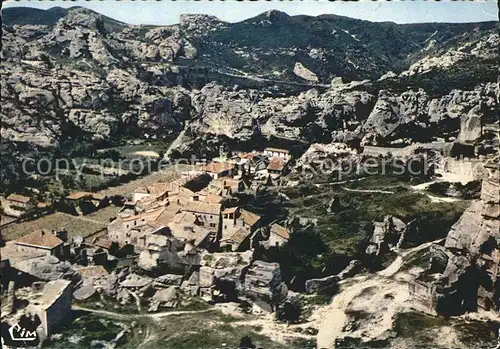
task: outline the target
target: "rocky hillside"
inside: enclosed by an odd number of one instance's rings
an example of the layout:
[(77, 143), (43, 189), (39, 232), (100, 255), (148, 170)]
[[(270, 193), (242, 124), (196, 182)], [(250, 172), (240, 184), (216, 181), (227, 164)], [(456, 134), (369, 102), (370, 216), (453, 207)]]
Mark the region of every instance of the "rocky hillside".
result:
[(228, 23), (211, 16), (197, 15), (182, 15), (179, 24), (168, 26), (139, 26), (122, 23), (87, 9), (75, 7), (68, 9), (54, 8), (46, 11), (27, 8), (11, 8), (3, 10), (2, 71), (2, 136), (7, 140), (31, 142), (40, 145), (56, 145), (68, 140), (83, 139), (110, 142), (125, 138), (158, 138), (175, 136), (185, 128), (182, 145), (176, 149), (178, 153), (193, 152), (200, 144), (209, 150), (223, 143), (244, 147), (284, 142), (297, 144), (338, 140), (358, 144), (398, 144), (442, 138), (455, 139), (461, 124), (476, 116), (486, 123), (493, 122), (498, 100), (496, 80), (499, 36), (497, 23), (399, 25), (392, 23), (374, 23), (335, 15), (309, 16), (292, 16), (273, 10), (238, 23)]

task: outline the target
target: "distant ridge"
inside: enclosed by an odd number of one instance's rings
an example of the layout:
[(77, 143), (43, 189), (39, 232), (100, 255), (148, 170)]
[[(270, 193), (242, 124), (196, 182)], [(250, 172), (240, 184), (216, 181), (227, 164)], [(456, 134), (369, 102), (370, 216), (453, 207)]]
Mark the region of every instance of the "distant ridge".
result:
[(53, 25), (61, 18), (67, 15), (68, 11), (74, 8), (78, 8), (78, 6), (66, 9), (59, 7), (54, 7), (47, 10), (33, 8), (31, 7), (20, 7), (2, 8), (2, 20), (4, 24), (13, 25)]

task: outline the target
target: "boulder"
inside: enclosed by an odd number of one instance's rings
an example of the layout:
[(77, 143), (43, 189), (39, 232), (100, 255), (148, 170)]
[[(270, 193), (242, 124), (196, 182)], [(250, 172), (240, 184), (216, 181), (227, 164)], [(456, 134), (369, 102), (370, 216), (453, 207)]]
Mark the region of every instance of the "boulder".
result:
[(305, 284), (305, 288), (307, 293), (329, 293), (334, 290), (338, 287), (338, 283), (340, 280), (337, 275), (333, 275), (322, 278), (319, 278), (306, 280)]
[(171, 286), (180, 286), (182, 282), (183, 278), (183, 276), (182, 275), (170, 274), (165, 274), (154, 279), (153, 284), (156, 286), (162, 287)]
[(481, 115), (476, 115), (474, 112), (477, 110), (473, 109), (466, 115), (461, 117), (460, 130), (458, 140), (463, 143), (472, 143), (476, 141), (481, 137), (482, 133), (482, 119)]
[(154, 294), (150, 299), (150, 304), (149, 311), (156, 311), (160, 308), (164, 307), (173, 308), (177, 306), (179, 297), (178, 292), (178, 287), (174, 286), (169, 287), (164, 289), (157, 290)]
[(269, 312), (274, 311), (276, 306), (286, 298), (288, 291), (286, 284), (281, 279), (280, 267), (278, 263), (269, 263), (261, 261), (255, 261), (248, 269), (242, 287), (243, 296), (250, 300), (261, 308)]
[(92, 283), (93, 282), (84, 282), (80, 287), (73, 291), (73, 297), (78, 300), (82, 301), (87, 299), (93, 296), (96, 292), (96, 290)]

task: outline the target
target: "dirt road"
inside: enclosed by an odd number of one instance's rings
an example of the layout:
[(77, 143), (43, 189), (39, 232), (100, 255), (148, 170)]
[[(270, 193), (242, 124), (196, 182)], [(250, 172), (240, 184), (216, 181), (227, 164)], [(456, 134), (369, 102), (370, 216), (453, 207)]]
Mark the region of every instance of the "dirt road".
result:
[(110, 317), (121, 320), (127, 320), (141, 318), (149, 318), (154, 320), (158, 320), (164, 317), (179, 315), (195, 314), (208, 312), (217, 310), (213, 308), (201, 310), (187, 311), (170, 311), (154, 313), (136, 314), (125, 314), (116, 312), (94, 309), (72, 305), (72, 310), (81, 311), (98, 314)]
[(409, 293), (403, 282), (395, 277), (407, 260), (416, 253), (429, 247), (434, 243), (439, 243), (443, 239), (435, 240), (407, 250), (401, 250), (395, 261), (387, 268), (375, 274), (366, 274), (347, 279), (340, 283), (341, 291), (335, 296), (330, 304), (324, 308), (319, 310), (314, 316), (313, 322), (319, 322), (317, 338), (317, 348), (335, 348), (335, 340), (341, 338), (348, 320), (345, 310), (357, 310), (375, 314), (371, 320), (366, 322), (366, 326), (354, 332), (363, 332), (363, 336), (371, 336), (376, 337), (392, 327), (392, 317), (399, 312), (404, 303), (409, 299)]

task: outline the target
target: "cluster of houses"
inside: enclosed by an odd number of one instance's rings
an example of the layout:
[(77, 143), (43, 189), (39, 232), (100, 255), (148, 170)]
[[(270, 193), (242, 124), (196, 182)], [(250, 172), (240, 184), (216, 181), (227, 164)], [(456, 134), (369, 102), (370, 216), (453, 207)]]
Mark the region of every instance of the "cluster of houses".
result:
[[(57, 271), (47, 265), (43, 267), (35, 267), (44, 263), (65, 263), (82, 275), (97, 271), (104, 276), (114, 265), (109, 261), (120, 262), (122, 257), (137, 256), (138, 265), (146, 270), (164, 266), (171, 273), (177, 270), (182, 274), (198, 272), (204, 259), (212, 253), (248, 253), (259, 244), (267, 248), (280, 246), (286, 243), (290, 237), (289, 229), (275, 222), (265, 223), (261, 216), (244, 208), (239, 202), (238, 195), (254, 191), (256, 187), (277, 179), (285, 172), (290, 159), (289, 151), (282, 149), (268, 148), (263, 152), (241, 153), (231, 157), (217, 158), (207, 164), (202, 164), (171, 182), (158, 182), (138, 188), (122, 201), (123, 205), (117, 213), (117, 218), (109, 223), (106, 234), (85, 241), (64, 231), (36, 230), (9, 242), (1, 248), (2, 260), (2, 275), (10, 275), (2, 280), (2, 293), (11, 288), (10, 282), (16, 281), (16, 288), (41, 283), (39, 287), (26, 291), (25, 299), (30, 299), (30, 316), (37, 316), (43, 324), (43, 335), (47, 337), (70, 311), (72, 297), (70, 283), (66, 281), (51, 281)], [(111, 202), (108, 197), (95, 193), (77, 192), (69, 195), (63, 200), (66, 211), (74, 215), (84, 215), (107, 205)], [(17, 194), (12, 194), (2, 200), (3, 212), (9, 213), (8, 207), (16, 207), (16, 212), (22, 212), (16, 217), (21, 217), (37, 207), (37, 202), (31, 198)], [(6, 316), (13, 318), (24, 312), (15, 312), (12, 308)], [(41, 269), (52, 270), (47, 277), (39, 273)], [(203, 184), (192, 186), (193, 182)]]
[[(200, 256), (199, 251), (212, 252), (228, 251), (241, 252), (254, 248), (258, 244), (263, 244), (268, 247), (280, 246), (287, 242), (290, 236), (288, 229), (275, 222), (263, 225), (261, 216), (238, 205), (238, 194), (246, 192), (262, 177), (264, 183), (271, 178), (277, 179), (291, 158), (287, 150), (268, 148), (262, 153), (242, 153), (230, 158), (219, 158), (172, 182), (158, 182), (149, 186), (137, 188), (129, 197), (120, 211), (118, 218), (108, 225), (108, 236), (100, 239), (94, 243), (108, 246), (114, 244), (120, 248), (131, 246), (135, 252), (141, 255), (140, 262), (144, 266), (159, 266), (159, 260), (168, 261), (168, 266), (172, 268), (196, 265), (199, 258), (186, 256)], [(187, 188), (186, 184), (208, 174), (210, 181), (202, 189), (194, 191)]]
[[(284, 149), (267, 148), (263, 153), (241, 153), (229, 158), (216, 158), (211, 163), (202, 165), (196, 170), (181, 178), (171, 182), (159, 182), (149, 186), (136, 189), (124, 204), (117, 219), (108, 225), (108, 240), (121, 246), (132, 245), (138, 250), (147, 249), (148, 236), (153, 235), (168, 236), (191, 243), (194, 247), (214, 251), (221, 250), (244, 251), (250, 248), (262, 234), (256, 234), (263, 228), (260, 216), (243, 208), (238, 206), (237, 194), (245, 192), (260, 178), (278, 178), (283, 172), (290, 159), (288, 151)], [(266, 229), (265, 237), (269, 236), (276, 246), (283, 244), (289, 237), (287, 229), (275, 223)], [(197, 191), (192, 191), (186, 187), (186, 183), (204, 175), (208, 175), (211, 179), (205, 187)]]
[(242, 152), (230, 157), (222, 156), (218, 158), (214, 158), (211, 163), (202, 167), (201, 171), (207, 173), (214, 178), (233, 176), (235, 175), (244, 178), (250, 178), (257, 182), (270, 179), (276, 180), (287, 171), (291, 156), (287, 149), (273, 148), (267, 148), (262, 152), (253, 151), (251, 152)]

